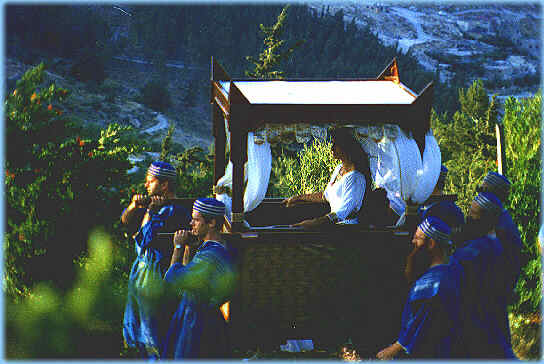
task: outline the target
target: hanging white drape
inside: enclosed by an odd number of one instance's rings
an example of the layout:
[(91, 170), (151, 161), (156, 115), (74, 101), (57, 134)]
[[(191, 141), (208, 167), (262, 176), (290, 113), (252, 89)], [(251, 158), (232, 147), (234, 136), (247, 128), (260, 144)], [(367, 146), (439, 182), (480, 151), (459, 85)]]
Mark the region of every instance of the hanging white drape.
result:
[[(431, 130), (428, 131), (425, 137), (425, 149), (422, 157), (416, 142), (413, 138), (405, 133), (397, 126), (394, 131), (391, 127), (390, 133), (383, 133), (380, 139), (373, 138), (370, 132), (363, 136), (360, 128), (358, 138), (363, 148), (369, 157), (371, 173), (376, 186), (384, 188), (387, 192), (388, 199), (393, 200), (398, 204), (404, 204), (404, 209), (408, 200), (420, 204), (429, 198), (437, 182), (440, 171), (441, 161), (441, 155), (439, 146)], [(405, 220), (401, 218), (399, 224)]]
[[(244, 194), (244, 212), (249, 212), (256, 208), (263, 200), (267, 191), (271, 171), (272, 159), (270, 144), (266, 141), (255, 137), (254, 133), (248, 133), (247, 150), (247, 161), (244, 166), (244, 182), (247, 182)], [(218, 181), (216, 185), (219, 187), (228, 187), (232, 190), (232, 174), (233, 166), (230, 160), (226, 168), (225, 173)], [(227, 217), (231, 219), (232, 205), (232, 199), (227, 193), (215, 194), (217, 199), (225, 204)], [(225, 128), (227, 136), (226, 140), (228, 148), (230, 146), (230, 134), (227, 128)]]

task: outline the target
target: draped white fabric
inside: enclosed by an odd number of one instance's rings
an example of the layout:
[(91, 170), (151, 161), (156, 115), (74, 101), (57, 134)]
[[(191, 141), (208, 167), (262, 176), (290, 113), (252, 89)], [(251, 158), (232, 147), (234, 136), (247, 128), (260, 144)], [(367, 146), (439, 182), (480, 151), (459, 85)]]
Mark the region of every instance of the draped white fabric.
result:
[[(386, 189), (389, 200), (395, 200), (396, 204), (410, 200), (416, 203), (422, 203), (429, 198), (436, 184), (440, 172), (441, 160), (440, 149), (431, 129), (425, 136), (425, 149), (422, 157), (416, 142), (412, 137), (407, 135), (397, 126), (389, 126), (388, 132), (378, 133), (372, 133), (370, 127), (368, 131), (361, 128), (356, 129), (355, 134), (369, 158), (371, 172), (375, 185)], [(379, 134), (382, 138), (376, 138)]]
[[(244, 194), (244, 212), (248, 212), (253, 210), (261, 203), (265, 196), (268, 187), (271, 169), (271, 163), (272, 159), (270, 145), (268, 142), (256, 138), (252, 132), (248, 133), (247, 152), (247, 161), (244, 166), (244, 179), (247, 183)], [(233, 163), (229, 161), (225, 170), (225, 174), (219, 179), (216, 185), (219, 187), (228, 187), (232, 189), (232, 179)], [(216, 194), (216, 199), (224, 203), (226, 207), (226, 214), (230, 219), (232, 210), (232, 198), (226, 193)], [(226, 128), (227, 139), (227, 147), (230, 147), (230, 134)]]
[(412, 197), (412, 200), (416, 203), (420, 204), (427, 200), (433, 191), (439, 177), (441, 166), (441, 153), (437, 142), (431, 130), (425, 135), (425, 148), (422, 161), (423, 167), (422, 174), (418, 177), (417, 184)]

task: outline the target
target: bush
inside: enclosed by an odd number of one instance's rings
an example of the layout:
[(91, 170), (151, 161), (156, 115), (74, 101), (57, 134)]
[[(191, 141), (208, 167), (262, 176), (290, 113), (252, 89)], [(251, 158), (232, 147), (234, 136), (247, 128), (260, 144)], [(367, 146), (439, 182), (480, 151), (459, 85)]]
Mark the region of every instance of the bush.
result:
[(130, 184), (126, 172), (131, 166), (127, 156), (139, 150), (139, 142), (130, 136), (130, 128), (112, 124), (96, 138), (85, 138), (77, 135), (77, 130), (61, 110), (61, 105), (69, 92), (52, 84), (46, 87), (42, 84), (44, 68), (42, 64), (26, 72), (5, 102), (6, 122), (6, 159), (5, 163), (6, 229), (4, 239), (5, 274), (4, 287), (11, 298), (26, 294), (31, 286), (40, 281), (48, 281), (61, 289), (71, 286), (74, 273), (73, 261), (85, 251), (89, 231), (99, 224), (115, 232), (121, 209), (120, 200), (123, 190)]
[(166, 87), (162, 83), (158, 81), (150, 81), (144, 85), (140, 90), (140, 96), (138, 101), (157, 111), (164, 111), (171, 106), (171, 101), (170, 94)]
[(303, 149), (294, 157), (288, 155), (282, 152), (279, 157), (273, 159), (271, 176), (268, 191), (268, 195), (274, 197), (286, 197), (298, 194), (317, 192), (324, 190), (338, 161), (333, 158), (331, 148), (332, 143), (328, 141), (322, 141), (315, 139), (311, 145), (304, 145)]
[(129, 263), (124, 259), (124, 254), (112, 241), (111, 237), (102, 230), (95, 230), (90, 235), (88, 245), (89, 254), (83, 259), (77, 270), (77, 277), (74, 287), (65, 293), (48, 284), (42, 282), (28, 292), (30, 293), (16, 305), (7, 305), (6, 326), (6, 357), (11, 359), (78, 358), (108, 358), (113, 359), (118, 358), (122, 342), (121, 328), (126, 291), (126, 278), (119, 274), (119, 269), (125, 269)]

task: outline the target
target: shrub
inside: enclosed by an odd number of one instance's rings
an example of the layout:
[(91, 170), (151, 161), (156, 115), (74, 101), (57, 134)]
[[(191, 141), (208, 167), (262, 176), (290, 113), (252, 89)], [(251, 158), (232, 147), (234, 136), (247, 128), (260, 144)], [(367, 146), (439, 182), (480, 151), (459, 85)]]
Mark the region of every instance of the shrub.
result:
[(27, 72), (17, 83), (17, 87), (5, 100), (6, 124), (6, 159), (5, 163), (6, 229), (4, 238), (5, 274), (4, 287), (11, 298), (27, 293), (30, 286), (40, 281), (49, 281), (58, 287), (65, 288), (72, 284), (74, 260), (84, 252), (89, 231), (99, 224), (113, 231), (122, 208), (119, 203), (122, 192), (129, 184), (126, 172), (131, 166), (127, 156), (139, 149), (139, 142), (129, 135), (130, 128), (112, 124), (96, 138), (86, 138), (77, 135), (77, 130), (60, 108), (69, 92), (52, 84), (44, 88), (43, 81), (44, 66), (41, 64)]
[(166, 87), (162, 83), (158, 81), (150, 81), (144, 85), (140, 90), (140, 96), (138, 101), (157, 111), (163, 111), (171, 106), (171, 101), (170, 94)]
[(268, 194), (269, 196), (278, 197), (286, 197), (298, 194), (309, 193), (323, 191), (329, 181), (331, 175), (338, 162), (333, 158), (331, 148), (331, 142), (327, 141), (321, 141), (316, 139), (309, 145), (304, 145), (303, 149), (294, 157), (289, 156), (282, 151), (278, 158), (273, 159), (272, 169)]

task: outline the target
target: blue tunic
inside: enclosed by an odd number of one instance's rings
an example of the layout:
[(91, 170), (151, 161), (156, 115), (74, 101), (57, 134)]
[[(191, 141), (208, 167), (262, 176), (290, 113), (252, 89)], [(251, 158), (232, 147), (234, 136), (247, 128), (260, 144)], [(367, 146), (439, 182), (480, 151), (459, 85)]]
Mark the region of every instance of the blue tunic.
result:
[(464, 345), (469, 358), (515, 358), (511, 347), (509, 330), (507, 320), (505, 294), (505, 283), (507, 279), (504, 267), (504, 251), (500, 242), (496, 237), (488, 235), (466, 242), (464, 247), (457, 249), (451, 258), (450, 264), (458, 267), (461, 273), (462, 316), (464, 324), (463, 333)]
[(160, 325), (166, 318), (161, 317), (160, 303), (162, 291), (162, 278), (170, 259), (168, 253), (171, 248), (154, 244), (158, 232), (184, 228), (188, 227), (190, 218), (186, 209), (178, 205), (165, 205), (156, 213), (152, 213), (149, 221), (137, 231), (134, 237), (135, 247), (137, 256), (132, 266), (129, 277), (127, 301), (125, 309), (123, 324), (123, 335), (127, 345), (138, 349), (143, 357), (158, 359), (159, 355), (161, 339), (165, 331)]
[(461, 327), (459, 326), (460, 318), (459, 272), (455, 266), (447, 265), (437, 265), (427, 270), (414, 284), (409, 293), (402, 316), (402, 323), (398, 341), (412, 358), (457, 358), (462, 357), (460, 342)]
[[(514, 222), (509, 212), (505, 209), (499, 218), (499, 221), (495, 229), (498, 237), (505, 251), (505, 269), (508, 269), (509, 273), (508, 277), (509, 281), (507, 283), (509, 287), (512, 291), (515, 287), (520, 274), (521, 266), (521, 255), (522, 243), (519, 228)], [(510, 298), (511, 294), (507, 297)]]
[(232, 297), (236, 282), (236, 271), (232, 251), (216, 241), (206, 241), (198, 249), (191, 262), (185, 266), (177, 262), (170, 267), (165, 276), (168, 288), (177, 298), (178, 306), (170, 322), (167, 335), (163, 345), (161, 357), (170, 359), (189, 358), (224, 358), (228, 353), (228, 346), (226, 334), (226, 324), (218, 308)]

